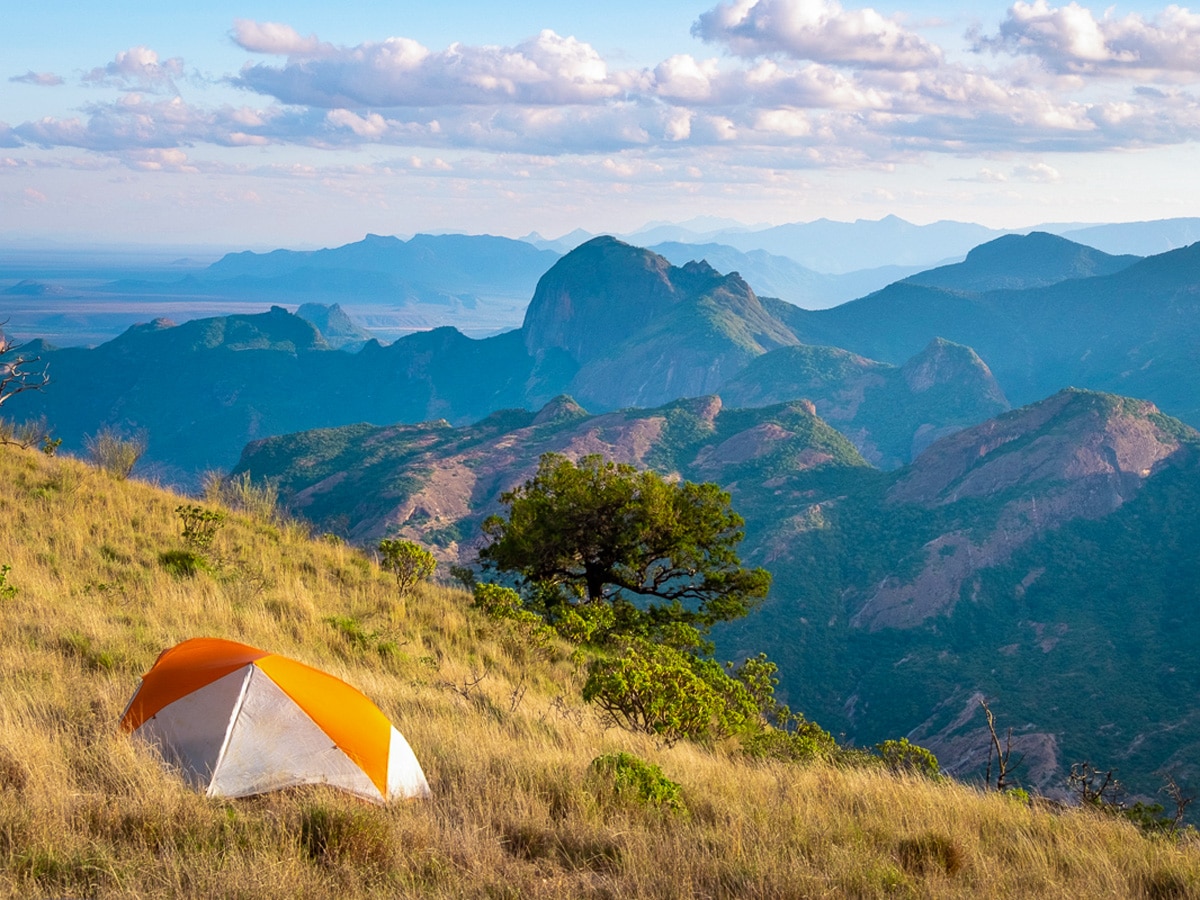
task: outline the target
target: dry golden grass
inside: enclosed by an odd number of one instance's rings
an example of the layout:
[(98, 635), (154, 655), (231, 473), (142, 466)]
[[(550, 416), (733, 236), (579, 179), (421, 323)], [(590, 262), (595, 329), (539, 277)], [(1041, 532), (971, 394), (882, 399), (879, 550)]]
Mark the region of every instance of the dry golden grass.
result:
[[(411, 897), (1200, 897), (1200, 847), (1144, 837), (1127, 823), (1090, 814), (1043, 811), (957, 784), (893, 777), (878, 771), (747, 763), (722, 750), (683, 745), (661, 750), (646, 738), (604, 728), (578, 700), (581, 675), (566, 646), (535, 659), (506, 630), (473, 611), (461, 591), (428, 586), (400, 607), (392, 580), (353, 549), (308, 539), (302, 528), (231, 515), (217, 537), (212, 570), (183, 578), (165, 569), (159, 554), (181, 548), (175, 496), (139, 482), (119, 483), (77, 461), (0, 447), (0, 561), (18, 592), (0, 602), (0, 896)], [(324, 789), (304, 789), (237, 801), (206, 801), (114, 727), (140, 676), (164, 647), (199, 634), (234, 638), (323, 667), (364, 690), (394, 719), (421, 759), (434, 792), (432, 802), (375, 807)], [(669, 812), (622, 799), (588, 772), (593, 757), (620, 749), (641, 755), (683, 784), (688, 813)]]

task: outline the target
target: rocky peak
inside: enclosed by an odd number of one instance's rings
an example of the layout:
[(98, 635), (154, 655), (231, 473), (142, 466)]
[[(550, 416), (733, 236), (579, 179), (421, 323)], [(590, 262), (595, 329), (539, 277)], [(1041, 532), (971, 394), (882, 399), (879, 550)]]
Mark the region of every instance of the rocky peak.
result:
[(993, 395), (998, 399), (1004, 400), (1003, 392), (988, 367), (972, 348), (943, 339), (939, 337), (932, 340), (922, 352), (905, 363), (900, 373), (912, 393), (922, 393), (940, 385), (960, 384), (964, 381), (979, 381), (983, 383), (985, 393)]
[(1182, 448), (1179, 435), (1194, 431), (1161, 415), (1151, 402), (1068, 388), (1042, 402), (1013, 411), (936, 442), (906, 470), (889, 493), (889, 500), (935, 506), (970, 497), (996, 497), (1015, 489), (1028, 490), (1039, 482), (1059, 486), (1088, 479), (1094, 489), (1099, 481), (1107, 485), (1105, 512), (1115, 508), (1166, 460)]
[(535, 357), (552, 349), (563, 349), (578, 363), (582, 364), (602, 354), (665, 313), (678, 302), (679, 296), (671, 277), (673, 267), (661, 256), (605, 236), (590, 240), (563, 257), (542, 276), (527, 310), (522, 330), (527, 351)]
[(547, 402), (537, 414), (531, 423), (535, 426), (547, 424), (560, 424), (576, 419), (587, 418), (589, 413), (570, 396), (564, 394), (556, 397)]

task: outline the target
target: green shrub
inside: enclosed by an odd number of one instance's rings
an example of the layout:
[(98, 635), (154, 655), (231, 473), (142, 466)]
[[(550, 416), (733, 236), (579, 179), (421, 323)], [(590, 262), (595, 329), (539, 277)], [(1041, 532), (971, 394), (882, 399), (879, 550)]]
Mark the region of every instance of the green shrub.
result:
[(6, 564), (0, 566), (0, 599), (10, 599), (16, 596), (18, 592), (18, 587), (7, 582), (7, 577), (12, 567)]
[(940, 767), (936, 756), (926, 748), (911, 743), (903, 736), (898, 740), (886, 740), (874, 746), (875, 750), (886, 766), (894, 772), (899, 772), (921, 775), (928, 777), (937, 777), (940, 773)]
[(584, 701), (595, 703), (608, 714), (612, 722), (633, 731), (657, 735), (668, 747), (681, 739), (704, 740), (726, 736), (745, 726), (756, 713), (753, 701), (743, 685), (726, 675), (719, 665), (640, 638), (631, 638), (616, 656), (598, 659), (591, 664), (583, 692)]
[(436, 570), (437, 562), (431, 553), (416, 543), (401, 539), (383, 539), (378, 546), (381, 559), (380, 566), (395, 575), (399, 594), (403, 597), (410, 593), (418, 583), (431, 577)]
[(225, 514), (218, 510), (209, 510), (199, 505), (179, 505), (175, 510), (181, 521), (181, 533), (185, 546), (193, 551), (204, 552), (210, 548), (220, 527), (225, 519)]
[(647, 762), (632, 754), (621, 752), (597, 757), (590, 763), (590, 771), (608, 780), (618, 798), (644, 804), (662, 807), (681, 812), (686, 812), (686, 806), (683, 800), (681, 785), (667, 778), (659, 766)]

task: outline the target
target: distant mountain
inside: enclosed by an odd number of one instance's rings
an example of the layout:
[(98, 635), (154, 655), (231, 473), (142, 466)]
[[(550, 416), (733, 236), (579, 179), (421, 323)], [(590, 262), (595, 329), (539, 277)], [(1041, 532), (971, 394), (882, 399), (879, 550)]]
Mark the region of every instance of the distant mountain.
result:
[(366, 342), (373, 339), (371, 334), (352, 320), (337, 303), (328, 306), (321, 304), (307, 303), (301, 305), (296, 311), (296, 316), (315, 325), (331, 348), (352, 351), (362, 349)]
[(383, 274), (401, 297), (407, 292), (429, 292), (460, 297), (490, 293), (528, 297), (540, 276), (558, 259), (558, 253), (534, 248), (524, 242), (501, 237), (450, 235), (417, 235), (407, 241), (388, 236), (368, 235), (361, 241), (336, 248), (314, 251), (278, 250), (264, 254), (245, 252), (228, 254), (206, 269), (200, 279), (209, 283), (241, 279), (278, 285), (303, 283), (307, 279), (324, 279), (327, 284), (336, 285), (341, 279)]
[(1034, 232), (1027, 235), (1006, 235), (972, 249), (963, 262), (924, 271), (905, 278), (906, 283), (949, 290), (979, 293), (997, 290), (1015, 290), (1044, 287), (1067, 280), (1114, 274), (1139, 261), (1140, 257), (1131, 255), (1111, 256), (1087, 246), (1045, 232)]
[[(874, 294), (828, 310), (807, 311), (779, 302), (763, 301), (805, 343), (840, 347), (870, 358), (900, 365), (937, 336), (975, 348), (1012, 401), (1024, 404), (1070, 384), (1147, 398), (1188, 422), (1200, 423), (1200, 368), (1195, 363), (1195, 348), (1200, 345), (1200, 248), (1199, 244), (1139, 261), (1112, 274), (1064, 281), (1041, 288), (973, 294), (921, 286), (909, 281), (892, 285)], [(1022, 255), (1013, 254), (1011, 267), (1019, 268)]]
[(836, 222), (824, 219), (806, 223), (794, 223), (751, 232), (723, 231), (708, 238), (744, 251), (758, 250), (789, 257), (808, 269), (827, 274), (846, 273), (888, 265), (923, 267), (963, 256), (973, 247), (999, 236), (1004, 232), (969, 223), (942, 221), (926, 225), (915, 225), (895, 216), (889, 216), (877, 221)]
[(1117, 767), (1132, 789), (1152, 796), (1160, 771), (1195, 779), (1200, 723), (1192, 697), (1200, 684), (1200, 668), (1189, 648), (1200, 638), (1200, 623), (1190, 613), (1200, 601), (1200, 561), (1184, 548), (1200, 534), (1200, 435), (1143, 401), (1071, 390), (945, 438), (893, 475), (764, 521), (752, 536), (775, 576), (772, 598), (759, 614), (725, 633), (723, 647), (734, 659), (741, 648), (771, 646), (785, 672), (806, 671), (784, 684), (790, 701), (866, 744), (897, 730), (933, 748), (950, 771), (961, 773), (981, 770), (987, 750), (977, 697), (989, 697), (1000, 721), (1014, 725), (1014, 747), (1028, 759), (1021, 778), (1045, 791), (1061, 791), (1068, 764), (1085, 759)]
[(71, 293), (66, 286), (29, 279), (24, 279), (16, 284), (6, 288), (1, 293), (10, 296), (33, 297), (61, 297)]
[(1097, 225), (1060, 231), (1062, 236), (1112, 254), (1135, 254), (1141, 256), (1155, 255), (1186, 246), (1200, 241), (1200, 218), (1176, 218), (1161, 220)]
[(333, 352), (314, 325), (276, 306), (269, 313), (198, 320), (177, 326), (163, 319), (133, 327), (120, 337), (93, 349), (69, 348), (40, 354), (51, 370), (52, 388), (18, 395), (5, 404), (5, 412), (18, 420), (45, 416), (66, 448), (81, 453), (85, 436), (108, 424), (128, 432), (144, 431), (150, 441), (145, 459), (165, 482), (191, 484), (203, 470), (231, 468), (246, 442), (263, 436), (360, 421), (418, 421), (446, 416), (460, 422), (478, 419), (494, 409), (521, 404), (533, 365), (523, 350), (519, 331), (484, 340), (471, 340), (450, 327), (414, 334), (385, 347), (372, 340), (355, 354)]
[[(506, 407), (537, 408), (558, 394), (569, 393), (598, 412), (630, 406), (654, 407), (681, 398), (730, 391), (749, 406), (812, 397), (873, 461), (888, 468), (904, 463), (936, 437), (1005, 409), (1004, 396), (970, 350), (934, 343), (928, 352), (941, 359), (928, 389), (913, 389), (904, 373), (863, 360), (847, 367), (835, 352), (804, 350), (786, 316), (804, 312), (778, 300), (762, 301), (738, 275), (723, 275), (702, 262), (675, 267), (659, 255), (609, 238), (592, 239), (555, 264), (540, 280), (521, 329), (476, 341), (449, 327), (407, 335), (386, 348), (368, 340), (354, 356), (329, 353), (329, 341), (313, 325), (279, 307), (269, 314), (199, 320), (174, 328), (161, 321), (135, 328), (92, 351), (77, 349), (49, 355), (54, 387), (44, 393), (22, 395), (5, 406), (12, 415), (50, 418), (68, 449), (81, 449), (85, 437), (107, 423), (150, 434), (147, 461), (174, 467), (160, 477), (189, 483), (205, 468), (227, 468), (247, 441), (272, 434), (361, 422), (409, 422), (441, 418), (460, 425)], [(331, 307), (309, 306), (306, 313), (338, 343), (356, 336), (355, 325)], [(785, 348), (798, 348), (795, 356), (778, 356), (751, 367), (757, 359)], [(883, 370), (877, 385), (866, 369)], [(186, 386), (186, 402), (179, 402), (180, 386)]]
[(519, 239), (541, 250), (549, 250), (561, 255), (564, 255), (597, 235), (578, 228), (556, 239), (548, 239), (536, 232), (532, 232)]
[(891, 266), (837, 275), (826, 275), (805, 268), (788, 257), (774, 255), (761, 250), (743, 252), (725, 244), (665, 242), (647, 247), (680, 267), (691, 261), (704, 261), (722, 272), (737, 272), (759, 295), (779, 298), (806, 309), (827, 308), (865, 295), (912, 274), (912, 267)]

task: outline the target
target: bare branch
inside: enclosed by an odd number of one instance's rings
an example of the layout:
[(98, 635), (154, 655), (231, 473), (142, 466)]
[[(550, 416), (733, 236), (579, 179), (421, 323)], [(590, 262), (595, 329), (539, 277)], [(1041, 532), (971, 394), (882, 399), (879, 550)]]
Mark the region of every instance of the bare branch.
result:
[[(37, 366), (41, 361), (39, 356), (27, 356), (21, 352), (23, 345), (15, 342), (0, 329), (0, 406), (16, 394), (29, 390), (40, 390), (49, 383), (48, 365)], [(0, 326), (8, 323), (6, 319)]]

